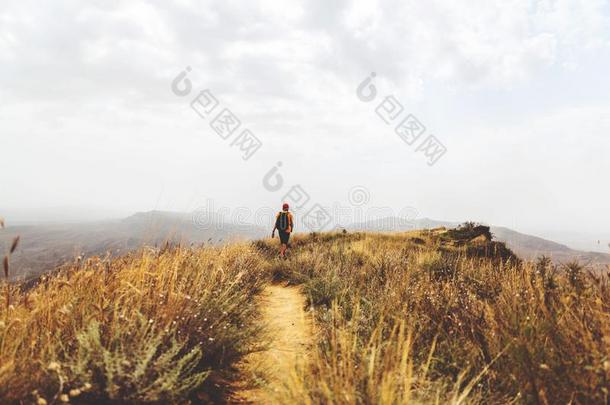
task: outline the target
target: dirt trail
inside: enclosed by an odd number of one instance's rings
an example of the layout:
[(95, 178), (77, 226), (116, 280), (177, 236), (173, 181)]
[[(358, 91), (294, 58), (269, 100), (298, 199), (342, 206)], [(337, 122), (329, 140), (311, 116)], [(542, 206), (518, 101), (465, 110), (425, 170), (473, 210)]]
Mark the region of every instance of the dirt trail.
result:
[(265, 404), (281, 402), (281, 395), (277, 396), (290, 380), (296, 377), (298, 370), (303, 368), (307, 360), (307, 356), (313, 340), (312, 335), (312, 327), (309, 315), (305, 312), (305, 298), (297, 287), (276, 284), (267, 286), (261, 296), (259, 303), (270, 341), (269, 348), (265, 351), (249, 355), (244, 363), (244, 372), (257, 374), (257, 370), (263, 370), (267, 384), (260, 388), (246, 390), (238, 393), (236, 402), (248, 402), (258, 404)]

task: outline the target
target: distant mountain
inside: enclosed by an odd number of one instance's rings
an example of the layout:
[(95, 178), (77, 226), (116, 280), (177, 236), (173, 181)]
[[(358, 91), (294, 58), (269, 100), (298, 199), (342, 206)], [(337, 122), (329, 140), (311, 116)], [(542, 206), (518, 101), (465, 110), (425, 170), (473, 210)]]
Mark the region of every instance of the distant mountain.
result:
[[(538, 237), (521, 233), (505, 227), (489, 226), (496, 240), (503, 242), (518, 255), (523, 259), (532, 260), (542, 255), (550, 256), (555, 263), (564, 263), (571, 260), (577, 260), (581, 262), (596, 265), (610, 265), (610, 254), (595, 252), (587, 252), (573, 249), (565, 245)], [(353, 224), (346, 228), (351, 230), (374, 231), (404, 231), (420, 229), (428, 229), (442, 227), (452, 228), (458, 226), (459, 222), (441, 221), (425, 218), (414, 220), (408, 220), (395, 217), (386, 217)]]
[(0, 230), (0, 253), (5, 252), (15, 236), (20, 235), (21, 241), (18, 249), (11, 259), (11, 279), (26, 278), (40, 274), (79, 256), (85, 257), (108, 254), (115, 255), (136, 249), (143, 246), (161, 246), (166, 242), (187, 244), (219, 244), (230, 240), (258, 238), (266, 234), (262, 229), (247, 225), (236, 225), (224, 222), (219, 219), (201, 212), (189, 213), (181, 213), (157, 211), (152, 211), (133, 215), (121, 220), (81, 223), (53, 224), (9, 227)]

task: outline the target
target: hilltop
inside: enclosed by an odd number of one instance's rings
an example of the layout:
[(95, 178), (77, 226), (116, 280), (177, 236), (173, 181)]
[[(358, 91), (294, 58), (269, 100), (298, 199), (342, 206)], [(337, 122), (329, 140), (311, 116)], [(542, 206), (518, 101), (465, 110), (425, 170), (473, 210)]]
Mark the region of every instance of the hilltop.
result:
[[(573, 260), (577, 260), (603, 268), (610, 263), (610, 254), (606, 253), (578, 250), (550, 240), (516, 231), (506, 227), (490, 225), (490, 231), (496, 240), (504, 243), (524, 260), (534, 260), (543, 255), (547, 256), (556, 263), (565, 263)], [(357, 231), (400, 232), (415, 230), (432, 229), (441, 227), (452, 228), (459, 226), (460, 222), (442, 221), (426, 218), (408, 221), (395, 217), (387, 217), (348, 225), (348, 229)]]
[[(610, 377), (610, 293), (607, 275), (596, 275), (574, 262), (559, 268), (544, 257), (536, 263), (523, 262), (501, 242), (493, 241), (488, 227), (470, 226), (388, 234), (347, 232), (295, 235), (288, 261), (276, 258), (277, 242), (270, 239), (217, 246), (145, 248), (125, 256), (94, 258), (65, 267), (25, 288), (8, 284), (0, 285), (7, 304), (0, 309), (0, 403), (36, 402), (111, 403), (217, 403), (253, 398), (245, 393), (254, 391), (263, 403), (468, 403), (607, 403)], [(304, 313), (313, 329), (299, 332), (299, 342), (309, 338), (304, 360), (282, 365), (281, 374), (259, 365), (257, 353), (264, 358), (289, 338), (272, 332), (268, 320), (282, 307), (268, 301), (273, 294), (282, 297), (301, 294)], [(296, 315), (282, 314), (286, 329), (292, 327)]]

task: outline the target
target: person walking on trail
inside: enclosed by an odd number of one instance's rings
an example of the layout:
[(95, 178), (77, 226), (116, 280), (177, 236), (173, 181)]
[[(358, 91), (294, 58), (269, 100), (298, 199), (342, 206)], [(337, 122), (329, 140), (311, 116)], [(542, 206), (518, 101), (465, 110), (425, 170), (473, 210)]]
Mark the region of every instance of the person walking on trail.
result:
[(272, 233), (272, 238), (276, 237), (275, 236), (275, 232), (277, 229), (279, 235), (281, 244), (280, 251), (280, 257), (286, 258), (286, 251), (288, 246), (290, 235), (294, 228), (294, 223), (293, 216), (291, 212), (289, 212), (289, 205), (285, 202), (282, 207), (282, 211), (278, 212), (276, 216), (275, 224)]

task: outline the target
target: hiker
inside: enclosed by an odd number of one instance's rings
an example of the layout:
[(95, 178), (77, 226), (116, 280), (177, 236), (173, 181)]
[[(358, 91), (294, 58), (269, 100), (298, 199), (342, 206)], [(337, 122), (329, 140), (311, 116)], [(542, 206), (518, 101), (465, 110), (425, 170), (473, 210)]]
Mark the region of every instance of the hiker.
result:
[(278, 230), (279, 235), (281, 244), (280, 251), (280, 257), (286, 258), (286, 252), (288, 245), (290, 235), (294, 228), (294, 223), (292, 213), (289, 212), (289, 205), (285, 202), (282, 207), (282, 211), (278, 212), (276, 216), (275, 224), (272, 233), (272, 238), (276, 237), (275, 236), (275, 231)]

